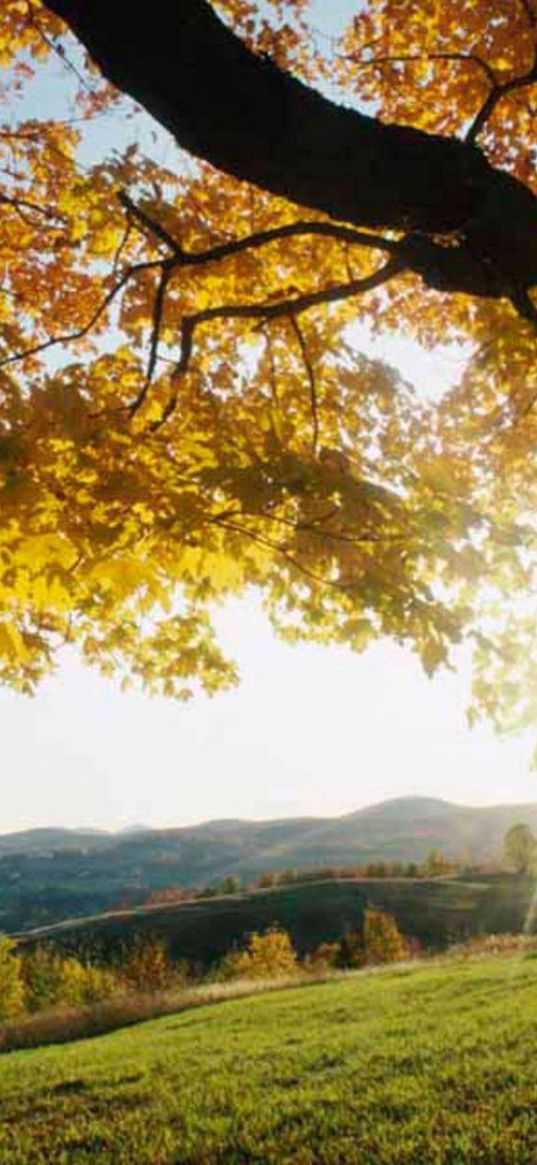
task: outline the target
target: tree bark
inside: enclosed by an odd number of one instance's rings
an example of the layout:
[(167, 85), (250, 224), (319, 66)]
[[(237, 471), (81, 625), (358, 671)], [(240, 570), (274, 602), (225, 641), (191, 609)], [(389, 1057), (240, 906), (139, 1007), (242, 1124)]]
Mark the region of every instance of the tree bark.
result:
[[(337, 105), (278, 68), (269, 59), (254, 55), (217, 16), (206, 0), (152, 0), (152, 4), (133, 4), (131, 0), (47, 0), (48, 8), (64, 19), (109, 80), (139, 103), (172, 133), (181, 146), (226, 172), (294, 202), (355, 225), (399, 230), (411, 235), (405, 247), (409, 265), (432, 286), (482, 295), (511, 296), (537, 282), (537, 199), (519, 180), (492, 167), (478, 148), (457, 140), (428, 134), (413, 127), (382, 124), (379, 120)], [(456, 236), (457, 246), (439, 245), (438, 234)]]

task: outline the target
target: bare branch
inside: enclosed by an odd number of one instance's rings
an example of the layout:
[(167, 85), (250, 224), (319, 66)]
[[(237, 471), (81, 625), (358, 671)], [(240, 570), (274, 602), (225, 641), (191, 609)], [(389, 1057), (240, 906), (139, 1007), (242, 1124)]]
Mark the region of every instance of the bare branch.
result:
[(172, 272), (172, 267), (169, 265), (163, 266), (158, 285), (154, 303), (150, 346), (147, 369), (144, 384), (137, 400), (137, 409), (143, 404), (149, 390), (153, 377), (158, 357), (158, 349), (167, 288)]
[(182, 257), (183, 253), (181, 248), (162, 226), (145, 211), (134, 202), (126, 192), (121, 191), (118, 196), (118, 200), (127, 212), (128, 216), (133, 218), (144, 228), (154, 235), (170, 249), (174, 255)]
[(48, 49), (58, 57), (64, 67), (68, 70), (75, 76), (78, 83), (91, 93), (92, 89), (86, 78), (82, 75), (73, 63), (67, 57), (62, 45), (56, 44), (53, 39), (46, 34), (36, 16), (36, 11), (33, 3), (29, 0), (27, 4), (28, 17), (28, 21), (35, 30), (42, 41)]
[(297, 320), (293, 313), (289, 318), (300, 348), (303, 361), (306, 369), (310, 394), (312, 421), (312, 452), (316, 455), (319, 436), (319, 429), (318, 406), (315, 377), (312, 364), (308, 354), (307, 347), (303, 333)]
[(474, 64), (482, 70), (490, 83), (496, 86), (497, 80), (495, 72), (486, 60), (476, 53), (470, 52), (448, 51), (444, 52), (407, 54), (392, 56), (388, 54), (364, 60), (353, 55), (343, 58), (364, 67), (378, 66), (394, 63), (415, 63), (425, 61), (449, 61)]
[(526, 73), (502, 84), (496, 81), (489, 94), (468, 130), (465, 139), (467, 143), (473, 144), (493, 113), (498, 103), (506, 96), (515, 91), (529, 86), (537, 81), (537, 48), (536, 48), (532, 65)]
[(49, 219), (56, 219), (59, 221), (65, 221), (65, 217), (58, 212), (48, 207), (44, 207), (30, 200), (16, 196), (9, 196), (0, 192), (0, 204), (8, 205), (12, 206), (15, 210), (23, 209), (37, 213)]
[[(481, 108), (473, 120), (465, 136), (465, 142), (473, 144), (496, 108), (497, 103), (511, 92), (528, 86), (537, 81), (537, 50), (531, 67), (525, 74), (504, 83), (500, 82), (494, 69), (485, 59), (475, 52), (448, 51), (423, 54), (404, 54), (393, 56), (388, 54), (364, 60), (353, 54), (345, 58), (363, 67), (381, 67), (386, 64), (399, 63), (409, 63), (427, 61), (449, 61), (473, 64), (483, 72), (490, 86), (490, 91)], [(537, 24), (537, 16), (531, 7), (530, 0), (521, 0), (530, 24), (534, 28)]]
[[(407, 267), (403, 259), (394, 257), (371, 275), (316, 291), (270, 303), (222, 305), (204, 310), (183, 318), (181, 326), (181, 355), (172, 378), (175, 382), (187, 372), (191, 356), (195, 330), (201, 324), (220, 319), (252, 319), (266, 322), (286, 316), (296, 316), (314, 307), (347, 299), (374, 289), (404, 271)], [(178, 389), (173, 390), (159, 421), (151, 427), (158, 428), (172, 413), (176, 405)], [(144, 399), (141, 394), (131, 404), (132, 416), (138, 411)]]
[(397, 241), (375, 233), (362, 231), (333, 223), (301, 220), (281, 226), (253, 233), (240, 239), (235, 239), (198, 252), (186, 252), (178, 242), (157, 222), (144, 210), (134, 204), (128, 195), (122, 192), (119, 196), (120, 203), (147, 229), (163, 242), (177, 258), (179, 265), (194, 266), (224, 259), (247, 250), (257, 249), (278, 240), (311, 235), (335, 239), (352, 245), (369, 247), (396, 255), (398, 248)]

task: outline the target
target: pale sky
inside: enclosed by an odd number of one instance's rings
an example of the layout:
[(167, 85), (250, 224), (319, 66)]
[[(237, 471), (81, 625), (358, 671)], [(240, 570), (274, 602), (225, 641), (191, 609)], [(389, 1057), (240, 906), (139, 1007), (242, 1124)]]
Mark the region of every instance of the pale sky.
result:
[[(177, 826), (213, 818), (340, 814), (388, 797), (416, 793), (473, 805), (534, 800), (537, 777), (528, 768), (534, 733), (500, 743), (486, 726), (468, 731), (463, 713), (469, 699), (468, 668), (427, 679), (412, 654), (385, 642), (375, 645), (359, 658), (343, 648), (289, 647), (276, 641), (253, 596), (218, 615), (224, 646), (239, 662), (243, 679), (241, 689), (210, 699), (202, 696), (187, 705), (131, 693), (120, 693), (116, 684), (89, 672), (67, 653), (57, 676), (44, 684), (34, 700), (0, 690), (0, 727), (2, 738), (0, 832), (52, 824), (114, 828), (138, 821), (157, 826)], [(392, 360), (424, 392), (439, 394), (461, 371), (460, 352), (423, 353), (401, 338), (371, 344), (362, 331), (355, 338), (369, 353)], [(355, 8), (357, 0), (340, 0), (339, 13)]]
[(536, 777), (528, 768), (531, 734), (500, 743), (488, 728), (466, 729), (463, 712), (468, 698), (468, 678), (464, 671), (427, 680), (413, 656), (392, 644), (380, 643), (358, 657), (343, 649), (312, 646), (290, 647), (277, 642), (252, 600), (236, 603), (218, 618), (226, 646), (240, 661), (243, 683), (239, 690), (212, 698), (200, 697), (186, 705), (117, 690), (117, 685), (82, 668), (75, 660), (67, 658), (59, 674), (33, 700), (0, 691), (3, 791), (0, 813), (0, 832), (47, 824), (113, 828), (135, 822), (174, 826), (222, 817), (260, 818), (296, 815), (336, 815), (388, 797), (416, 793), (473, 805), (534, 800)]

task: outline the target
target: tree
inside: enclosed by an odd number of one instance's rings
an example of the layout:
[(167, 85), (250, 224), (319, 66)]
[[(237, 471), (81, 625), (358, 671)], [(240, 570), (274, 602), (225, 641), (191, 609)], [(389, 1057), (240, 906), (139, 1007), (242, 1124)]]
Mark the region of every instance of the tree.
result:
[(174, 969), (170, 959), (166, 942), (155, 934), (146, 938), (141, 937), (137, 938), (122, 960), (120, 968), (121, 976), (130, 988), (138, 991), (158, 993), (170, 987), (174, 978)]
[(400, 961), (408, 957), (408, 947), (404, 937), (399, 931), (395, 920), (392, 915), (381, 910), (367, 908), (364, 912), (363, 929), (363, 940), (365, 955), (365, 961), (369, 964), (380, 964)]
[(270, 979), (291, 976), (297, 971), (297, 957), (292, 945), (291, 937), (286, 931), (274, 925), (263, 933), (254, 932), (249, 936), (244, 949), (229, 952), (222, 961), (220, 971), (223, 978)]
[(518, 823), (511, 827), (506, 833), (503, 840), (503, 849), (505, 857), (509, 865), (513, 866), (517, 874), (522, 875), (531, 873), (534, 867), (537, 854), (537, 841), (530, 827), (526, 824)]
[[(471, 717), (486, 713), (503, 726), (521, 725), (536, 715), (534, 614), (528, 599), (535, 582), (535, 352), (537, 257), (537, 204), (533, 185), (532, 88), (537, 82), (537, 12), (531, 0), (444, 4), (433, 21), (426, 0), (362, 4), (331, 57), (323, 57), (303, 0), (274, 0), (257, 8), (244, 0), (156, 0), (152, 8), (102, 0), (4, 0), (0, 17), (0, 51), (13, 92), (23, 90), (28, 73), (58, 53), (74, 83), (77, 117), (6, 124), (0, 135), (2, 242), (9, 270), (0, 289), (0, 470), (4, 527), (0, 533), (0, 677), (28, 692), (53, 664), (58, 645), (76, 642), (88, 663), (185, 699), (197, 684), (211, 692), (237, 681), (213, 636), (209, 608), (230, 594), (260, 587), (275, 627), (288, 638), (347, 643), (357, 651), (386, 633), (414, 647), (431, 674), (463, 639), (473, 646), (476, 675)], [(438, 403), (418, 398), (394, 370), (357, 352), (348, 326), (357, 318), (381, 333), (399, 326), (424, 345), (463, 343), (469, 359), (457, 385)], [(85, 126), (120, 100), (107, 81), (134, 98), (202, 162), (165, 168), (118, 135), (117, 151), (81, 166), (76, 147)], [(376, 116), (336, 104), (318, 90), (328, 77)], [(93, 59), (93, 72), (65, 31), (63, 19)]]
[(103, 968), (82, 963), (77, 958), (64, 955), (52, 946), (45, 944), (38, 944), (19, 958), (19, 974), (23, 985), (25, 1006), (31, 1012), (61, 1004), (73, 1006), (81, 1006), (102, 1001), (114, 995), (118, 990), (118, 980), (112, 972)]
[(16, 943), (8, 936), (0, 934), (0, 1022), (24, 1011), (24, 987), (21, 972), (20, 960), (15, 953)]
[(436, 877), (448, 874), (453, 871), (453, 865), (449, 863), (439, 850), (432, 848), (429, 852), (422, 866), (422, 872), (425, 877)]
[(230, 895), (239, 893), (241, 889), (241, 883), (239, 878), (234, 875), (228, 875), (223, 880), (221, 884), (220, 891), (223, 895)]

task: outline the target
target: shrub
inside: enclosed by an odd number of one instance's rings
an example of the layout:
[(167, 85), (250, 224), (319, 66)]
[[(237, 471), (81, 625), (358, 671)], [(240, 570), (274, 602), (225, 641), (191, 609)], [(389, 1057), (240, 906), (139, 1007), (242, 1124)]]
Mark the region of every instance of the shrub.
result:
[(224, 957), (220, 965), (221, 976), (226, 979), (238, 978), (259, 979), (271, 979), (291, 975), (297, 971), (297, 958), (289, 934), (285, 931), (276, 927), (272, 927), (263, 933), (255, 932), (249, 936), (246, 948), (240, 951), (233, 951)]
[(153, 993), (165, 990), (171, 985), (175, 977), (173, 965), (170, 959), (165, 940), (158, 937), (152, 937), (144, 939), (140, 938), (134, 942), (121, 964), (120, 973), (128, 987), (137, 991)]
[(38, 945), (21, 959), (22, 976), (24, 984), (26, 1006), (31, 1013), (60, 1004), (76, 1006), (101, 1002), (118, 992), (118, 979), (112, 972), (92, 966), (86, 966), (74, 957), (66, 957), (50, 946)]
[(364, 913), (363, 936), (365, 959), (368, 964), (379, 964), (395, 962), (405, 959), (408, 955), (408, 950), (405, 938), (400, 932), (393, 916), (381, 910), (366, 909)]
[(21, 959), (14, 953), (16, 944), (9, 936), (0, 935), (0, 1021), (20, 1014), (24, 1009), (24, 985), (21, 973)]
[(356, 968), (364, 966), (366, 961), (363, 936), (361, 932), (357, 931), (350, 931), (345, 934), (342, 939), (340, 945), (340, 951), (338, 965), (344, 968)]
[(26, 1008), (32, 1012), (54, 1005), (62, 1000), (62, 978), (63, 958), (53, 947), (40, 944), (22, 956), (21, 969), (24, 983)]
[(325, 968), (333, 968), (341, 965), (341, 953), (342, 955), (341, 943), (327, 941), (320, 944), (312, 953), (309, 958), (309, 965), (316, 970), (321, 970)]

